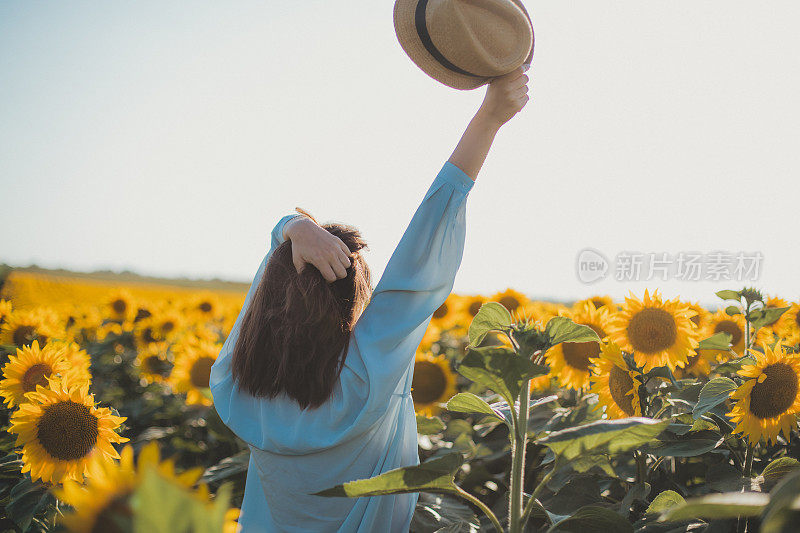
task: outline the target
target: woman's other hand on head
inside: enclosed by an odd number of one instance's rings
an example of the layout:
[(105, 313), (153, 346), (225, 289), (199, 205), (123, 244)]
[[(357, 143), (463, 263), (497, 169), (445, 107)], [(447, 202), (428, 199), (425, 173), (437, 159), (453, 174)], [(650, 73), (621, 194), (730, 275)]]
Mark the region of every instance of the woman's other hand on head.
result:
[(292, 243), (293, 262), (298, 273), (302, 272), (305, 264), (309, 263), (316, 267), (325, 279), (330, 283), (347, 276), (346, 269), (351, 266), (351, 252), (343, 241), (318, 225), (312, 220), (306, 217), (301, 217), (292, 223), (285, 233)]
[(499, 127), (509, 120), (525, 106), (529, 99), (527, 85), (530, 78), (524, 73), (527, 69), (523, 66), (507, 74), (495, 78), (488, 84), (485, 96), (478, 114), (482, 114), (486, 119), (495, 123)]

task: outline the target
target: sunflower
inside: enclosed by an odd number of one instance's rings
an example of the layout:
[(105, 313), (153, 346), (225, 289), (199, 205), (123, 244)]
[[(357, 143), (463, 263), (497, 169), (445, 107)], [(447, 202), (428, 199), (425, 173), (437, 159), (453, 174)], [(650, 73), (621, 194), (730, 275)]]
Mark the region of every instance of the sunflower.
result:
[(690, 309), (696, 312), (697, 314), (691, 317), (692, 322), (699, 328), (701, 329), (705, 328), (708, 324), (709, 319), (711, 315), (711, 312), (697, 302), (686, 302)]
[(421, 341), (418, 347), (417, 346), (417, 351), (429, 351), (431, 348), (434, 342), (436, 342), (440, 339), (442, 332), (440, 328), (434, 324), (429, 324)]
[(412, 395), (414, 402), (415, 411), (426, 416), (435, 416), (442, 408), (436, 404), (448, 401), (457, 392), (455, 385), (456, 378), (451, 369), (449, 361), (442, 355), (436, 356), (427, 352), (416, 352), (412, 384)]
[(553, 317), (569, 313), (570, 309), (565, 306), (556, 305), (549, 302), (533, 301), (524, 307), (524, 312), (518, 313), (524, 316), (531, 322), (537, 322), (544, 327)]
[(531, 394), (544, 392), (550, 389), (552, 385), (552, 370), (550, 373), (530, 379), (530, 390)]
[(489, 299), (489, 300), (502, 304), (512, 315), (512, 317), (515, 316), (531, 303), (531, 300), (523, 294), (508, 287), (505, 291), (497, 293)]
[(641, 408), (638, 390), (641, 383), (637, 378), (637, 373), (628, 369), (627, 365), (618, 346), (612, 342), (601, 344), (601, 354), (594, 362), (597, 373), (589, 377), (591, 383), (590, 391), (598, 395), (598, 407), (605, 407), (605, 412), (608, 417), (616, 419), (637, 416), (641, 416)]
[(608, 295), (596, 295), (589, 298), (575, 302), (573, 305), (573, 310), (577, 310), (582, 309), (586, 302), (590, 302), (598, 309), (602, 307), (607, 306), (611, 311), (616, 311), (617, 307), (614, 303), (612, 298)]
[(452, 294), (450, 294), (445, 301), (434, 312), (431, 319), (431, 323), (434, 324), (443, 330), (447, 330), (457, 326), (460, 321), (460, 313), (458, 312), (459, 304), (458, 306), (459, 296)]
[[(560, 385), (577, 390), (588, 389), (591, 372), (591, 359), (597, 357), (600, 352), (600, 343), (592, 341), (579, 343), (567, 342), (558, 344), (547, 352), (547, 359), (551, 369), (551, 373), (557, 378)], [(600, 339), (604, 338), (610, 322), (610, 314), (608, 308), (604, 306), (597, 309), (591, 300), (587, 300), (571, 313), (561, 312), (572, 319), (575, 323), (587, 326), (594, 330)]]
[(190, 302), (187, 310), (194, 314), (198, 318), (206, 320), (215, 320), (221, 316), (222, 306), (220, 300), (215, 294), (208, 292), (199, 295)]
[(796, 427), (796, 415), (800, 410), (800, 356), (786, 354), (781, 345), (777, 344), (773, 350), (767, 345), (761, 346), (765, 353), (749, 350), (756, 360), (755, 365), (743, 365), (738, 374), (749, 379), (744, 382), (731, 396), (736, 402), (728, 416), (737, 425), (733, 433), (744, 433), (753, 445), (761, 439), (777, 442), (778, 433), (782, 432), (788, 441), (792, 429)]
[(139, 304), (138, 309), (137, 307), (136, 313), (133, 319), (134, 322), (138, 322), (147, 318), (151, 317), (153, 313), (152, 314), (151, 308), (144, 304)]
[[(62, 349), (67, 360), (70, 366), (69, 370), (64, 372), (73, 378), (72, 383), (81, 383), (85, 382), (91, 385), (92, 378), (90, 369), (91, 365), (91, 356), (75, 342), (67, 341), (53, 341), (47, 345), (52, 346), (58, 349)], [(46, 387), (46, 382), (41, 384)]]
[(2, 299), (0, 299), (0, 327), (3, 324), (7, 316), (11, 314), (12, 310), (12, 305), (10, 301)]
[(98, 329), (104, 320), (97, 306), (83, 306), (72, 310), (65, 323), (66, 327), (66, 331), (65, 338), (71, 340), (84, 344), (98, 340)]
[(691, 319), (696, 313), (677, 299), (663, 301), (657, 290), (650, 296), (646, 289), (642, 301), (634, 296), (626, 297), (621, 310), (612, 319), (608, 333), (612, 340), (624, 350), (633, 353), (637, 366), (643, 366), (645, 373), (656, 367), (668, 366), (671, 370), (685, 365), (699, 343), (699, 330)]
[(745, 346), (745, 320), (743, 315), (739, 314), (731, 316), (726, 313), (722, 310), (718, 310), (709, 317), (710, 331), (711, 335), (722, 332), (727, 333), (731, 335), (731, 349), (738, 354), (742, 354)]
[(717, 364), (722, 356), (728, 353), (722, 350), (710, 349), (698, 349), (695, 354), (689, 356), (686, 366), (676, 371), (676, 376), (682, 378), (691, 375), (697, 377), (705, 377), (710, 374), (712, 366)]
[[(174, 337), (182, 330), (184, 322), (180, 313), (174, 310), (168, 310), (153, 317), (153, 324), (156, 334), (165, 339), (168, 340)], [(234, 321), (238, 315), (238, 311), (234, 316)]]
[(469, 318), (466, 322), (470, 322), (472, 318), (474, 318), (480, 309), (481, 306), (488, 301), (483, 295), (479, 295), (465, 297), (462, 301), (462, 310)]
[(38, 385), (35, 392), (26, 393), (26, 397), (29, 401), (21, 404), (11, 417), (11, 433), (17, 434), (16, 446), (23, 445), (22, 459), (24, 463), (21, 473), (30, 472), (33, 479), (41, 478), (43, 482), (59, 483), (66, 479), (81, 481), (88, 473), (88, 465), (95, 460), (119, 459), (119, 455), (111, 443), (129, 441), (115, 432), (126, 417), (112, 415), (110, 408), (96, 408), (93, 395), (88, 394), (89, 384), (74, 384), (67, 376), (60, 378), (48, 377), (49, 389)]
[(233, 507), (226, 511), (225, 516), (225, 521), (224, 526), (223, 533), (237, 533), (238, 527), (238, 521), (240, 514), (240, 509)]
[(187, 405), (193, 405), (211, 406), (213, 401), (203, 393), (209, 388), (211, 369), (223, 345), (203, 340), (188, 342), (181, 345), (175, 359), (175, 363), (168, 379), (176, 393), (187, 393)]
[(62, 487), (52, 489), (55, 496), (74, 508), (74, 513), (63, 515), (61, 521), (71, 533), (89, 533), (101, 531), (118, 531), (117, 520), (129, 521), (133, 511), (130, 504), (130, 499), (143, 480), (145, 469), (154, 468), (165, 478), (178, 485), (187, 489), (193, 486), (202, 475), (203, 469), (198, 467), (176, 475), (174, 471), (174, 465), (171, 459), (161, 462), (157, 441), (150, 441), (142, 448), (135, 467), (133, 447), (128, 444), (123, 448), (119, 462), (113, 461), (93, 461), (89, 466), (90, 473), (87, 484), (83, 486), (72, 480), (65, 480)]
[(782, 337), (791, 332), (793, 326), (797, 326), (797, 315), (792, 315), (792, 304), (781, 298), (775, 296), (771, 296), (764, 299), (765, 309), (782, 308), (790, 308), (785, 312), (773, 323), (768, 326), (759, 329), (758, 333), (767, 330), (775, 333), (778, 337)]
[(137, 309), (133, 297), (129, 291), (124, 289), (113, 291), (108, 297), (106, 302), (107, 316), (113, 320), (120, 322), (128, 321), (132, 321), (135, 317)]
[(34, 339), (38, 339), (41, 345), (45, 345), (49, 339), (54, 337), (56, 333), (51, 314), (45, 312), (41, 308), (29, 311), (15, 310), (5, 317), (5, 321), (0, 329), (0, 344), (19, 346), (29, 346)]
[(0, 392), (9, 408), (27, 401), (25, 394), (36, 390), (37, 385), (48, 386), (47, 377), (56, 374), (62, 374), (70, 371), (70, 363), (65, 354), (65, 350), (62, 346), (58, 348), (50, 344), (40, 348), (38, 341), (34, 340), (31, 345), (17, 348), (16, 356), (10, 355), (9, 360), (3, 367), (2, 371), (4, 379), (0, 383)]
[(795, 336), (800, 333), (800, 303), (792, 303), (790, 309), (783, 315), (788, 317), (786, 323), (787, 327), (787, 331), (783, 333), (784, 336), (789, 337)]
[(139, 368), (140, 375), (147, 383), (158, 382), (164, 382), (169, 375), (172, 365), (167, 356), (168, 346), (166, 343), (153, 343), (138, 351), (134, 364)]

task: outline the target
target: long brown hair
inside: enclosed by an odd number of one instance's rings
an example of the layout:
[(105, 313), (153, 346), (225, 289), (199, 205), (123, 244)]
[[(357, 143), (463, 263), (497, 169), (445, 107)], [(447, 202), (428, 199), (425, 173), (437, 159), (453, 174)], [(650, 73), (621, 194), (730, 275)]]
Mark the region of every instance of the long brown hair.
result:
[(254, 396), (273, 398), (283, 391), (304, 409), (321, 406), (331, 395), (344, 363), (352, 330), (360, 312), (366, 305), (372, 292), (370, 271), (359, 250), (368, 247), (357, 229), (350, 226), (332, 223), (320, 226), (340, 238), (350, 250), (351, 263), (346, 277), (329, 283), (313, 265), (307, 263), (299, 274), (294, 266), (291, 241), (287, 240), (277, 247), (268, 261), (262, 278), (241, 323), (239, 336), (234, 347), (231, 366), (233, 378), (241, 388)]

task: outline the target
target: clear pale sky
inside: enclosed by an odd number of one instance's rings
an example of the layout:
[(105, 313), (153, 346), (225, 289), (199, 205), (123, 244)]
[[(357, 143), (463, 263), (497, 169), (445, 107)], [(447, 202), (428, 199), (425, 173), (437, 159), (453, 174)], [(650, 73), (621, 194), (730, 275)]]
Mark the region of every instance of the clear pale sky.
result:
[[(279, 218), (301, 206), (323, 222), (336, 221), (358, 226), (371, 246), (366, 254), (376, 281), (429, 185), (449, 155), (483, 97), (484, 89), (463, 92), (441, 85), (417, 69), (395, 39), (390, 0), (229, 2), (81, 1), (62, 2), (10, 1), (0, 2), (0, 262), (82, 270), (113, 269), (168, 276), (213, 277), (250, 281), (269, 245), (269, 232)], [(741, 1), (527, 1), (536, 39), (529, 104), (499, 134), (467, 202), (467, 244), (453, 292), (490, 294), (510, 286), (534, 297), (570, 299), (601, 293), (621, 298), (631, 290), (640, 295), (646, 287), (712, 304), (714, 290), (742, 287), (743, 282), (660, 280), (633, 282), (608, 278), (588, 286), (575, 273), (577, 254), (588, 246), (612, 259), (624, 251), (663, 253), (761, 252), (763, 258), (756, 286), (789, 299), (800, 299), (798, 224), (800, 157), (800, 3), (792, 0), (757, 3)]]

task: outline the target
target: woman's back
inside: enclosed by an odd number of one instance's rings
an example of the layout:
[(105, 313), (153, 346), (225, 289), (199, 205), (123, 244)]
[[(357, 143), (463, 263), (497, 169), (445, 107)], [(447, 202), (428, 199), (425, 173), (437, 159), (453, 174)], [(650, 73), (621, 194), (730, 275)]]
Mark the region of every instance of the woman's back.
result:
[(350, 499), (314, 496), (310, 494), (355, 479), (371, 477), (395, 468), (418, 464), (415, 415), (411, 395), (414, 355), (434, 311), (443, 303), (451, 291), (464, 250), (466, 198), (475, 181), (448, 160), (433, 181), (385, 269), (369, 303), (353, 329), (342, 372), (332, 395), (320, 408), (303, 410), (284, 394), (271, 399), (255, 397), (238, 390), (230, 375), (230, 356), (238, 335), (239, 325), (272, 252), (282, 241), (282, 227), (293, 215), (282, 218), (273, 231), (271, 247), (256, 275), (242, 310), (211, 371), (211, 389), (220, 418), (251, 447), (250, 467), (240, 521), (245, 531), (407, 531), (417, 498), (417, 494)]

